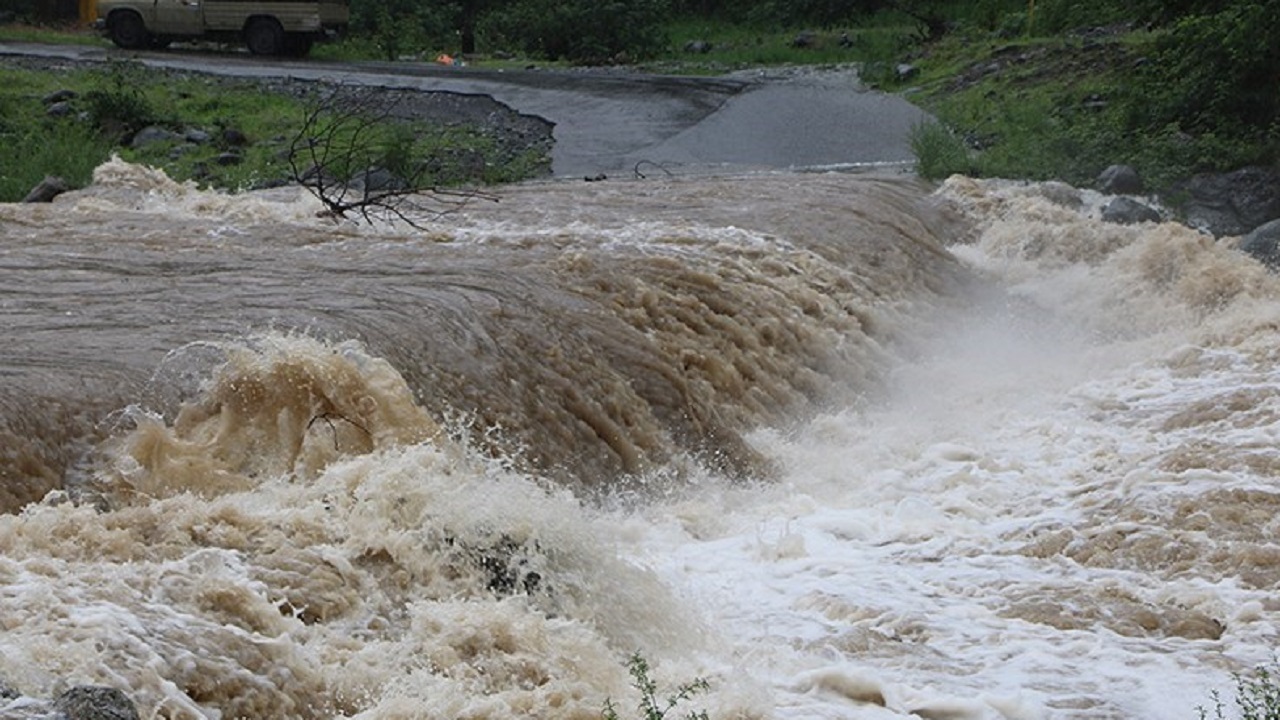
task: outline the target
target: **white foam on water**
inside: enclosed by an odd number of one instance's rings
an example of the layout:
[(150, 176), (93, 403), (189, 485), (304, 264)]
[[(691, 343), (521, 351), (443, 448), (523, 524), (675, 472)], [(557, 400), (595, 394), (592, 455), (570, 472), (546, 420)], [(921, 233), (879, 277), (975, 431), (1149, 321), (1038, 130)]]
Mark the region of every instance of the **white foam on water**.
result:
[[(779, 718), (1078, 718), (1197, 717), (1197, 707), (1212, 707), (1212, 691), (1233, 697), (1232, 673), (1272, 659), (1280, 617), (1270, 581), (1241, 582), (1227, 535), (1215, 544), (1215, 501), (1224, 493), (1254, 490), (1275, 498), (1277, 414), (1276, 282), (1236, 251), (1175, 227), (1118, 228), (1028, 196), (1024, 188), (956, 181), (983, 201), (979, 239), (957, 253), (1005, 293), (942, 322), (915, 360), (896, 370), (892, 397), (873, 409), (828, 414), (795, 431), (757, 433), (757, 446), (786, 465), (784, 482), (757, 490), (716, 490), (646, 511), (635, 531), (648, 559), (729, 639), (731, 663), (772, 685)], [(1242, 541), (1264, 551), (1257, 557), (1273, 563), (1277, 523), (1271, 518)], [(1180, 503), (1203, 506), (1203, 524), (1161, 526), (1161, 516)], [(1209, 271), (1222, 273), (1214, 295), (1202, 289)], [(1144, 537), (1184, 558), (1164, 557), (1137, 539)], [(1225, 458), (1172, 457), (1191, 448)], [(1198, 407), (1205, 419), (1184, 417)]]

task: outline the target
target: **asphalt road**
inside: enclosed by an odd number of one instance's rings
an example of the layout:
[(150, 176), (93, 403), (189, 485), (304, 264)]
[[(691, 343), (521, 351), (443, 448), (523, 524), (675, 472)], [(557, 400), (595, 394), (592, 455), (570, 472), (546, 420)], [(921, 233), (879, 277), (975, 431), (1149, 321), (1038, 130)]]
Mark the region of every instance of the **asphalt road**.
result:
[(33, 55), (80, 61), (104, 61), (111, 57), (129, 57), (149, 65), (246, 77), (283, 76), (489, 96), (519, 112), (539, 116), (554, 123), (553, 173), (561, 177), (630, 174), (638, 167), (643, 171), (660, 172), (655, 165), (682, 172), (734, 172), (763, 169), (842, 168), (908, 166), (912, 160), (908, 139), (911, 127), (928, 116), (901, 98), (863, 89), (852, 71), (799, 71), (769, 70), (729, 77), (698, 78), (611, 71), (492, 70), (421, 63), (334, 63), (305, 60), (262, 59), (240, 54), (208, 54), (189, 52), (124, 53), (113, 49), (0, 42), (0, 55)]

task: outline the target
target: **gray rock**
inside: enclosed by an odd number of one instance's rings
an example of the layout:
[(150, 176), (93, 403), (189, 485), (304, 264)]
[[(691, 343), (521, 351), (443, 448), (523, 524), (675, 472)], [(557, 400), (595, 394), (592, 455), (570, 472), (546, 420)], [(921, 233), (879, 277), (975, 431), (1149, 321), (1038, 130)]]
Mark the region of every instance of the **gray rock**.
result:
[(236, 152), (222, 152), (214, 158), (214, 162), (221, 166), (227, 166), (239, 164), (243, 161), (242, 155)]
[(50, 202), (55, 197), (70, 189), (65, 180), (58, 176), (47, 176), (39, 183), (24, 197), (22, 202), (27, 203)]
[(54, 707), (68, 720), (140, 720), (136, 707), (126, 694), (115, 688), (100, 686), (75, 686), (60, 694), (54, 701)]
[(685, 53), (703, 54), (708, 53), (712, 48), (712, 44), (704, 40), (693, 40), (685, 44), (684, 49)]
[(66, 117), (71, 115), (74, 111), (73, 105), (68, 101), (60, 101), (49, 104), (46, 108), (46, 115), (53, 117)]
[(210, 133), (198, 128), (188, 128), (183, 134), (184, 139), (189, 142), (197, 144), (206, 144), (212, 140)]
[(42, 99), (42, 103), (46, 106), (75, 99), (79, 95), (75, 91), (67, 89), (61, 89), (52, 92), (46, 95)]
[(1253, 256), (1273, 271), (1280, 271), (1280, 218), (1263, 224), (1254, 229), (1243, 238), (1239, 246), (1241, 250)]
[(182, 144), (177, 145), (170, 149), (168, 156), (171, 159), (178, 159), (199, 149), (197, 145), (187, 142)]
[(1185, 220), (1188, 225), (1208, 232), (1217, 237), (1228, 236), (1241, 236), (1266, 222), (1280, 218), (1280, 171), (1266, 167), (1247, 167), (1229, 173), (1197, 175), (1186, 182), (1181, 188), (1189, 198), (1185, 206)]
[(796, 35), (790, 43), (792, 47), (799, 48), (807, 48), (814, 47), (817, 42), (817, 36), (815, 32), (805, 31)]
[(1056, 204), (1072, 209), (1079, 209), (1083, 203), (1082, 193), (1076, 188), (1066, 183), (1058, 181), (1047, 181), (1039, 184), (1040, 195)]
[(348, 185), (353, 189), (367, 193), (399, 192), (408, 189), (407, 182), (386, 168), (374, 166), (356, 174)]
[(1109, 166), (1101, 172), (1097, 179), (1097, 187), (1101, 192), (1109, 194), (1139, 194), (1143, 192), (1144, 186), (1142, 179), (1132, 166), (1118, 164)]
[(905, 81), (915, 78), (919, 73), (919, 69), (914, 65), (907, 63), (901, 63), (895, 66), (895, 75), (898, 81)]
[(1102, 211), (1101, 216), (1104, 221), (1121, 224), (1134, 224), (1142, 222), (1160, 222), (1162, 218), (1156, 210), (1144, 204), (1126, 197), (1116, 197)]
[(147, 126), (138, 131), (133, 137), (130, 142), (130, 147), (134, 149), (140, 149), (148, 145), (161, 142), (167, 142), (181, 139), (181, 137), (175, 133), (159, 126)]

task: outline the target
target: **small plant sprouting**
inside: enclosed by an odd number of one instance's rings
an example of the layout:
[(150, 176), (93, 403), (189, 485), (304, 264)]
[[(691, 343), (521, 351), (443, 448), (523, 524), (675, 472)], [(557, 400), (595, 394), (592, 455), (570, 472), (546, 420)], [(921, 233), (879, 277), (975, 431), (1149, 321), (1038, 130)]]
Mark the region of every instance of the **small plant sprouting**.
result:
[[(703, 677), (678, 686), (662, 702), (658, 698), (658, 688), (656, 683), (650, 676), (650, 669), (647, 660), (637, 651), (631, 655), (627, 663), (629, 672), (632, 678), (632, 686), (640, 692), (641, 698), (638, 707), (640, 720), (665, 720), (676, 707), (697, 693), (705, 692), (710, 688), (708, 683)], [(622, 720), (611, 699), (606, 699), (601, 720)], [(709, 715), (704, 711), (691, 711), (684, 715), (685, 720), (709, 720)]]
[[(1280, 720), (1280, 665), (1274, 663), (1255, 667), (1251, 676), (1234, 675), (1236, 685), (1235, 704), (1239, 711), (1239, 720)], [(1211, 695), (1214, 704), (1212, 714), (1203, 707), (1198, 707), (1200, 720), (1228, 720), (1231, 716), (1227, 714), (1223, 701), (1215, 690)]]

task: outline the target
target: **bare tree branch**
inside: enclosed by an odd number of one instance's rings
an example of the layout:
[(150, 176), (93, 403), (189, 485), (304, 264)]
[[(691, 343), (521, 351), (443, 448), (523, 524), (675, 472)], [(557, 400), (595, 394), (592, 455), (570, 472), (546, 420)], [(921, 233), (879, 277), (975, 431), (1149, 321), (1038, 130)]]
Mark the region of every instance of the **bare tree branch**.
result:
[(376, 88), (338, 85), (314, 95), (305, 108), (303, 122), (289, 145), (288, 160), (292, 179), (309, 190), (324, 205), (326, 214), (339, 219), (359, 219), (371, 224), (380, 221), (398, 220), (422, 230), (421, 223), (453, 212), (477, 199), (497, 202), (497, 197), (474, 190), (440, 188), (428, 155), (421, 150), (418, 131), (408, 113), (396, 114), (401, 95)]

